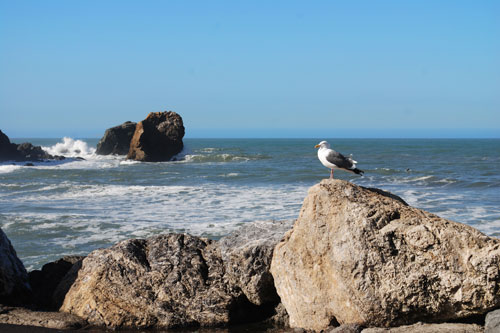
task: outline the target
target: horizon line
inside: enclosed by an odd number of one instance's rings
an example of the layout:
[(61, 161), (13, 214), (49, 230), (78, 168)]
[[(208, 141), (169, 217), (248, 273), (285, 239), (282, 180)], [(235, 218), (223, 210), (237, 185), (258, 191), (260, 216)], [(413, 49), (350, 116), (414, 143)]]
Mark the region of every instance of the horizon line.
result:
[[(302, 128), (272, 129), (268, 128), (262, 129), (255, 129), (191, 128), (185, 131), (184, 139), (306, 139), (329, 138), (354, 139), (496, 139), (500, 138), (500, 129), (496, 128), (456, 128), (452, 129), (446, 128), (413, 129), (403, 128), (394, 128), (390, 129), (384, 128), (372, 129), (362, 128), (328, 129), (322, 128), (318, 129)], [(23, 139), (27, 138), (36, 139), (54, 139), (67, 137), (74, 138), (98, 139), (103, 137), (106, 130), (84, 129), (66, 130), (36, 131), (25, 130), (12, 130), (13, 135), (8, 134), (9, 131), (2, 131), (9, 137), (16, 139)], [(32, 134), (26, 135), (28, 132), (33, 132)]]
[[(357, 140), (384, 139), (451, 139), (456, 140), (463, 139), (500, 139), (500, 136), (496, 137), (430, 137), (416, 137), (418, 136), (410, 137), (357, 137), (339, 136), (329, 137), (327, 136), (321, 137), (256, 137), (208, 137), (196, 136), (194, 137), (185, 137), (182, 139), (262, 139), (266, 140), (277, 139), (300, 139), (309, 140), (326, 139), (353, 139)], [(77, 139), (100, 139), (103, 137), (91, 136), (77, 136), (73, 137), (65, 135), (65, 136), (54, 137), (52, 136), (20, 137), (13, 137), (9, 140), (24, 139), (61, 139), (66, 138)]]

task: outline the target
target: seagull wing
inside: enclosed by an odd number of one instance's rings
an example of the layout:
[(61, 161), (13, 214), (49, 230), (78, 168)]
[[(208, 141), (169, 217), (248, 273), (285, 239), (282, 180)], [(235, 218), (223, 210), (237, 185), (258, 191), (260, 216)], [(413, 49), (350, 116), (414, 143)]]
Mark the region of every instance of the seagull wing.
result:
[(326, 155), (326, 160), (331, 163), (335, 165), (339, 168), (350, 170), (355, 168), (355, 166), (352, 159), (344, 157), (342, 154), (337, 152), (333, 150), (329, 150), (327, 154)]

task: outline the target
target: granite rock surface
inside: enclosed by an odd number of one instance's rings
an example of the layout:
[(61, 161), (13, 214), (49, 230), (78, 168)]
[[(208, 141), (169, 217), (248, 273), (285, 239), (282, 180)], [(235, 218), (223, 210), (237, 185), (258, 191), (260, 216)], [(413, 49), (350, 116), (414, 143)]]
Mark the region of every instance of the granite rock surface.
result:
[(500, 240), (486, 236), (472, 227), (444, 219), (422, 210), (411, 207), (383, 191), (364, 188), (342, 180), (323, 180), (310, 189), (294, 227), (275, 248), (271, 268), (277, 291), (290, 317), (290, 326), (318, 330), (324, 329), (333, 321), (343, 324), (358, 324), (366, 327), (377, 326), (395, 326), (411, 324), (421, 321), (432, 322), (445, 322), (484, 314), (500, 306), (500, 275), (499, 271), (500, 255)]
[(485, 333), (496, 333), (500, 332), (500, 309), (491, 312), (486, 315), (485, 320)]
[(224, 275), (225, 270), (217, 244), (210, 240), (184, 234), (168, 234), (145, 239), (134, 239), (121, 242), (107, 249), (93, 251), (83, 261), (76, 280), (66, 295), (61, 311), (71, 313), (83, 318), (93, 325), (115, 328), (167, 328), (197, 326), (209, 327), (220, 326), (253, 320), (259, 316), (259, 309), (248, 301), (239, 289), (227, 282)]

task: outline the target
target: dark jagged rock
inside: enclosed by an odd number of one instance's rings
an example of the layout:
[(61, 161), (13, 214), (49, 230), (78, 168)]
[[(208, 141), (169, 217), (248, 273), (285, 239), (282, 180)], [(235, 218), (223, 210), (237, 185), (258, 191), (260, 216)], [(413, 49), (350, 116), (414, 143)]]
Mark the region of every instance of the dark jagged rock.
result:
[(30, 161), (57, 160), (61, 160), (65, 159), (64, 156), (54, 156), (49, 154), (45, 151), (39, 146), (34, 146), (30, 143), (23, 143), (19, 144), (11, 143), (9, 138), (0, 130), (0, 161)]
[(41, 270), (36, 270), (29, 272), (28, 277), (33, 293), (32, 302), (36, 309), (49, 310), (57, 310), (62, 304), (61, 296), (56, 298), (59, 301), (54, 301), (54, 294), (59, 284), (74, 264), (82, 260), (85, 257), (79, 256), (66, 256), (56, 261), (45, 264)]
[(7, 135), (5, 135), (0, 129), (0, 161), (18, 160), (20, 156), (18, 151), (17, 150), (17, 145), (13, 143), (10, 142), (10, 140)]
[(52, 295), (52, 303), (59, 309), (62, 305), (64, 301), (65, 297), (67, 293), (78, 277), (78, 273), (82, 266), (83, 259), (76, 261), (69, 270), (63, 277), (59, 282), (54, 291)]
[(274, 314), (269, 318), (265, 320), (265, 323), (268, 323), (271, 327), (282, 328), (289, 328), (289, 317), (287, 312), (283, 304), (279, 303), (275, 308), (274, 310)]
[(19, 305), (28, 301), (31, 295), (31, 289), (28, 282), (28, 276), (24, 266), (17, 256), (15, 251), (10, 241), (1, 228), (0, 230), (0, 304), (13, 305)]
[(136, 123), (134, 122), (128, 121), (120, 125), (110, 128), (106, 130), (104, 135), (98, 143), (96, 150), (96, 154), (101, 155), (108, 155), (113, 154), (120, 155), (124, 155), (128, 154), (130, 147), (130, 143), (133, 136), (136, 128)]
[(229, 281), (240, 288), (251, 302), (257, 305), (261, 305), (267, 303), (278, 303), (280, 299), (276, 292), (273, 278), (269, 270), (274, 248), (283, 237), (286, 232), (292, 228), (294, 220), (287, 221), (259, 221), (246, 224), (228, 236), (221, 238), (219, 242), (224, 263), (226, 267), (226, 271)]
[(171, 160), (174, 156), (182, 151), (183, 147), (183, 139), (185, 132), (182, 119), (177, 113), (171, 111), (165, 112), (152, 112), (142, 121), (137, 124), (134, 134), (130, 143), (130, 149), (126, 158), (141, 161), (150, 162), (167, 161)]
[(50, 159), (54, 159), (54, 156), (50, 155), (39, 146), (34, 146), (30, 143), (22, 143), (18, 145), (17, 146), (17, 151), (19, 152), (21, 160), (38, 161)]

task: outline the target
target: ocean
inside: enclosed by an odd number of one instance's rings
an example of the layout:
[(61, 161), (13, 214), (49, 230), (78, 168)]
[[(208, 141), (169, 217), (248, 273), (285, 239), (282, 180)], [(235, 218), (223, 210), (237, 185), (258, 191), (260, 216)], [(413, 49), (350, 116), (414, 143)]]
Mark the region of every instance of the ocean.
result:
[[(67, 160), (35, 163), (32, 167), (9, 163), (0, 163), (0, 226), (9, 238), (28, 270), (38, 269), (44, 264), (66, 255), (85, 255), (97, 248), (108, 247), (122, 239), (141, 238), (168, 232), (182, 232), (217, 239), (252, 221), (296, 219), (309, 187), (329, 177), (329, 171), (318, 161), (314, 145), (324, 139), (184, 139), (185, 148), (176, 162), (144, 163), (126, 160), (124, 156), (95, 156), (95, 149), (98, 139), (74, 139), (68, 138), (46, 139), (10, 139), (15, 143), (28, 142), (44, 147), (49, 153), (66, 156)], [(366, 175), (360, 176), (341, 171), (335, 171), (335, 177), (348, 180), (358, 185), (381, 188), (400, 196), (411, 205), (452, 220), (468, 224), (489, 235), (500, 236), (500, 139), (327, 139), (334, 149), (346, 155), (351, 154)], [(86, 160), (77, 160), (78, 155)]]

